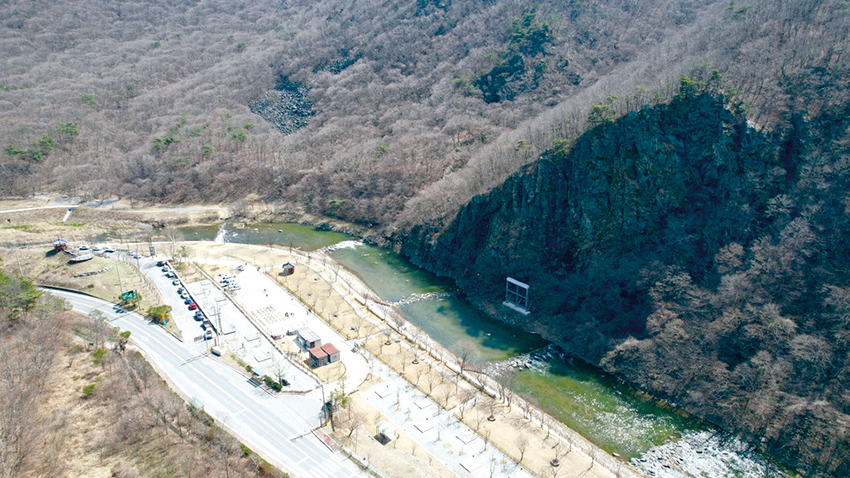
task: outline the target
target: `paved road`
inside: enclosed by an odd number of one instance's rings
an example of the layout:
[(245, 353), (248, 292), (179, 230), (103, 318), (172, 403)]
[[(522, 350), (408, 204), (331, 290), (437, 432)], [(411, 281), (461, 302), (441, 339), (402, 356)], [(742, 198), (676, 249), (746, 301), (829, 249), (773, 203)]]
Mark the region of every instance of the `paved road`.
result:
[(131, 332), (131, 338), (163, 375), (186, 396), (196, 398), (204, 404), (205, 411), (215, 418), (248, 446), (268, 461), (296, 476), (311, 477), (342, 477), (367, 476), (354, 464), (339, 453), (334, 453), (310, 432), (318, 425), (321, 404), (319, 400), (299, 395), (284, 395), (272, 396), (249, 383), (244, 376), (209, 356), (184, 346), (159, 327), (151, 324), (135, 313), (116, 313), (111, 303), (84, 295), (61, 291), (49, 290), (51, 294), (67, 299), (75, 310), (85, 314), (95, 309), (102, 311), (114, 326)]
[(52, 206), (48, 206), (34, 207), (15, 209), (10, 210), (0, 211), (0, 215), (1, 214), (30, 211), (35, 210), (44, 209), (63, 208), (67, 208), (71, 209), (79, 206), (71, 205), (54, 205)]

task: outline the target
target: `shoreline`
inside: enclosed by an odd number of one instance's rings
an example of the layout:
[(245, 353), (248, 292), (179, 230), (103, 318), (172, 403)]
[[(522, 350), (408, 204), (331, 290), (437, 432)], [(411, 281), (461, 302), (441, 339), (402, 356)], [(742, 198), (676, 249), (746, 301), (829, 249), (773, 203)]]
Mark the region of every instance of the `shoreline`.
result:
[[(149, 223), (157, 220), (163, 228), (193, 224), (220, 225), (227, 219), (233, 220), (227, 208), (219, 206), (192, 206), (173, 208), (154, 206), (136, 209), (128, 209), (121, 207), (110, 209), (99, 207), (88, 208), (84, 206), (78, 206), (80, 214), (74, 213), (77, 217), (95, 222), (106, 219), (123, 223), (134, 222), (139, 233), (153, 235), (158, 229), (161, 234), (165, 231)], [(382, 322), (401, 335), (402, 339), (411, 341), (411, 337), (400, 328), (393, 327), (395, 320), (388, 320), (390, 308), (374, 299), (378, 295), (366, 286), (359, 277), (329, 257), (319, 260), (324, 251), (318, 250), (303, 254), (307, 262), (325, 269), (328, 273), (322, 276), (330, 285), (333, 281), (330, 276), (338, 277), (338, 273), (328, 268), (328, 261), (338, 270), (343, 269), (349, 289), (353, 283), (357, 284), (359, 300), (355, 300), (379, 318), (383, 316)], [(241, 222), (290, 221), (295, 220), (300, 224), (305, 224), (325, 230), (332, 230), (357, 234), (366, 231), (354, 231), (357, 227), (334, 224), (334, 221), (317, 218), (302, 212), (275, 210), (273, 206), (259, 210), (253, 210), (248, 214), (237, 216)], [(50, 207), (57, 214), (52, 214), (48, 211), (15, 211), (13, 215), (40, 216), (42, 220), (63, 212), (60, 207)], [(445, 350), (438, 352), (438, 362), (450, 357), (449, 361), (457, 362), (457, 358), (429, 337), (431, 344), (425, 347), (427, 351), (438, 347)], [(609, 455), (600, 448), (602, 455), (608, 455), (614, 460), (613, 467), (621, 467), (625, 462)], [(267, 249), (266, 246), (246, 244), (226, 243), (236, 246), (252, 248)], [(210, 210), (227, 211), (228, 216), (222, 217), (220, 211), (214, 220)], [(210, 241), (179, 241), (180, 243), (195, 244), (214, 243)], [(147, 241), (120, 241), (128, 245), (135, 243), (147, 245)], [(561, 424), (547, 415), (539, 422), (550, 421)], [(591, 455), (597, 454), (591, 450), (597, 445), (590, 445), (589, 450)], [(572, 431), (571, 436), (580, 436), (577, 432)], [(154, 244), (170, 243), (164, 240)], [(427, 335), (420, 331), (417, 336)], [(45, 237), (44, 243), (49, 243), (49, 239)], [(282, 251), (286, 246), (278, 245)], [(406, 321), (406, 327), (413, 326)], [(496, 317), (501, 322), (510, 323)], [(491, 385), (490, 392), (496, 388)], [(175, 226), (164, 226), (171, 223)], [(156, 220), (150, 217), (158, 216)], [(541, 409), (540, 416), (544, 415)]]

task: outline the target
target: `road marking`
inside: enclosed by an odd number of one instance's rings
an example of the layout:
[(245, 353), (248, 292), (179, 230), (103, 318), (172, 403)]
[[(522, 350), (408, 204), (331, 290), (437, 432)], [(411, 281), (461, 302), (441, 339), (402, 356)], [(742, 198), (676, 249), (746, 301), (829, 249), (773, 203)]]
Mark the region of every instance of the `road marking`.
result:
[[(249, 409), (243, 403), (228, 393), (190, 364), (185, 364), (199, 376), (211, 384), (236, 403), (243, 407), (237, 414)], [(285, 441), (296, 450), (306, 457), (300, 463), (306, 460), (311, 460), (314, 464), (319, 465), (319, 462), (286, 437), (283, 437)], [(150, 339), (154, 341), (164, 348), (172, 355), (178, 359), (183, 360), (182, 358), (162, 342), (155, 337), (151, 336)], [(73, 304), (80, 305), (87, 307), (92, 307), (87, 304), (78, 300), (69, 299), (67, 300)], [(147, 336), (139, 335), (140, 340), (147, 341)], [(119, 318), (127, 318), (123, 316)]]
[[(186, 366), (194, 371), (198, 377), (202, 378), (208, 382), (236, 403), (245, 409), (249, 408), (242, 403), (242, 402), (231, 395), (190, 364), (186, 362)], [(152, 336), (148, 337), (144, 335), (139, 335), (139, 339), (143, 341), (148, 341), (149, 339), (155, 342), (165, 349), (166, 351), (179, 360), (185, 362), (185, 359), (176, 353), (169, 347), (155, 337)], [(85, 305), (82, 301), (77, 303)], [(75, 303), (72, 299), (72, 304)]]

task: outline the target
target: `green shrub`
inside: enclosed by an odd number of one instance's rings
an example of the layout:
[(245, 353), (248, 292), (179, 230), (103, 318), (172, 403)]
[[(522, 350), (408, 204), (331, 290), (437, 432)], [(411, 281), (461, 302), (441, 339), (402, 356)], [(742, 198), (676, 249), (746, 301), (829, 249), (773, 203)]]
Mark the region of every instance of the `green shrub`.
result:
[(155, 137), (153, 140), (153, 147), (158, 151), (163, 151), (167, 149), (170, 145), (179, 143), (181, 140), (173, 135), (172, 136), (162, 137)]
[(267, 386), (268, 385), (273, 390), (278, 392), (282, 390), (282, 385), (278, 382), (274, 380), (267, 376), (264, 376), (263, 379)]
[(84, 397), (84, 398), (88, 398), (92, 396), (96, 387), (96, 384), (91, 384), (83, 387), (82, 390)]
[(78, 122), (69, 122), (60, 124), (55, 127), (56, 133), (61, 135), (76, 136), (80, 133), (77, 131)]
[(145, 316), (148, 320), (154, 321), (158, 323), (162, 320), (163, 316), (167, 319), (173, 307), (166, 305), (157, 306), (151, 307), (146, 311)]
[(91, 106), (95, 109), (98, 110), (100, 109), (100, 106), (94, 95), (90, 94), (81, 94), (79, 97), (82, 102)]

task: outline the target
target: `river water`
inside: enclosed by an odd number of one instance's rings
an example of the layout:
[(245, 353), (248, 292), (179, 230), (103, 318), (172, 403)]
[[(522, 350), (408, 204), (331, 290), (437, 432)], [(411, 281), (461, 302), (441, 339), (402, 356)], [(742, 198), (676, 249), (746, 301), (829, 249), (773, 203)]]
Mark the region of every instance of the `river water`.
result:
[[(462, 342), (470, 342), (476, 345), (482, 362), (502, 364), (517, 361), (516, 388), (549, 413), (608, 452), (635, 459), (638, 466), (653, 472), (655, 476), (758, 476), (759, 463), (731, 464), (715, 461), (686, 475), (665, 467), (666, 462), (695, 462), (709, 456), (731, 455), (720, 445), (699, 450), (685, 445), (694, 442), (711, 444), (716, 430), (680, 412), (662, 406), (654, 400), (621, 383), (599, 369), (576, 361), (549, 356), (539, 361), (534, 353), (549, 344), (542, 338), (495, 320), (481, 313), (457, 296), (453, 283), (419, 268), (394, 252), (360, 243), (350, 236), (298, 224), (268, 223), (235, 227), (227, 225), (182, 228), (185, 240), (214, 240), (255, 244), (273, 244), (296, 247), (304, 251), (326, 250), (332, 258), (356, 275), (382, 299), (397, 306), (410, 321), (446, 348), (456, 351)], [(733, 454), (737, 463), (741, 454)]]

